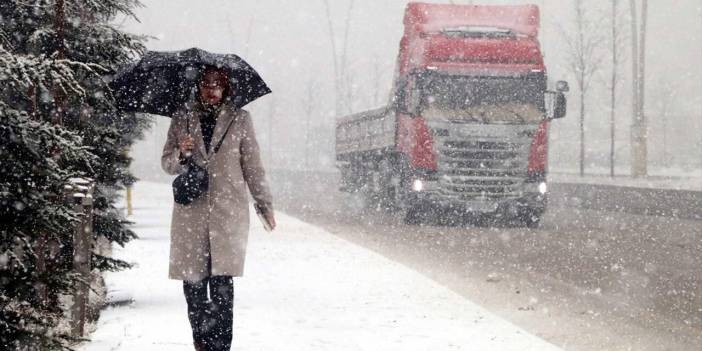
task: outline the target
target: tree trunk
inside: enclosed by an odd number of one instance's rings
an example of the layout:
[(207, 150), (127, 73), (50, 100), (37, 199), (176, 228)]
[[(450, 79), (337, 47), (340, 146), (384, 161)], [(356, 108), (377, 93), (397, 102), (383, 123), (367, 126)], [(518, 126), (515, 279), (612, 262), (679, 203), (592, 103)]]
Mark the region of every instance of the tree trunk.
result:
[(639, 61), (640, 59), (639, 68), (640, 72), (638, 77), (639, 89), (639, 112), (641, 129), (640, 154), (641, 152), (640, 171), (640, 176), (648, 176), (648, 122), (646, 116), (645, 92), (646, 78), (646, 51), (647, 33), (648, 11), (648, 0), (642, 0), (641, 19), (641, 27), (639, 41), (640, 46)]
[(335, 117), (339, 117), (341, 114), (341, 109), (340, 105), (341, 101), (340, 92), (341, 88), (340, 75), (337, 50), (336, 47), (336, 43), (329, 2), (328, 0), (324, 0), (325, 7), (328, 23), (330, 38), (334, 68), (334, 72), (335, 100)]
[(639, 156), (640, 150), (639, 127), (639, 112), (638, 95), (639, 89), (638, 76), (639, 72), (638, 65), (638, 28), (637, 17), (636, 0), (630, 0), (631, 39), (632, 53), (632, 120), (630, 140), (631, 148), (631, 172), (632, 176), (637, 176), (639, 168), (640, 157)]
[(610, 176), (615, 177), (615, 122), (616, 100), (618, 57), (618, 38), (617, 23), (616, 19), (617, 15), (617, 1), (612, 1), (612, 66), (611, 89), (611, 100), (610, 123)]
[(580, 115), (579, 119), (580, 139), (579, 172), (581, 178), (585, 173), (585, 125), (585, 100), (586, 96), (585, 87), (585, 80), (587, 79), (585, 70), (587, 63), (584, 56), (585, 52), (584, 23), (584, 16), (582, 6), (582, 1), (578, 0), (576, 3), (577, 29), (578, 27), (578, 52), (579, 50), (578, 60), (579, 72), (577, 73), (578, 77), (578, 82), (580, 94)]
[(644, 66), (645, 34), (645, 29), (647, 6), (647, 0), (642, 0), (642, 15), (643, 25), (640, 30), (638, 26), (636, 6), (636, 0), (630, 0), (632, 28), (632, 59), (633, 81), (633, 118), (631, 130), (631, 172), (633, 177), (644, 177), (647, 173), (647, 160), (646, 127), (643, 108), (644, 106), (643, 94)]
[(352, 93), (353, 85), (347, 70), (347, 56), (349, 39), (348, 41), (352, 13), (354, 5), (354, 0), (350, 0), (345, 20), (344, 39), (340, 61), (341, 78), (343, 83), (342, 86), (342, 94), (344, 95), (343, 104), (343, 108), (345, 109), (345, 113), (352, 113), (353, 91)]
[(579, 168), (579, 173), (581, 177), (585, 175), (585, 132), (584, 128), (585, 114), (585, 95), (581, 84), (580, 97), (580, 119), (579, 123), (580, 135), (580, 154), (579, 159), (580, 157)]
[(335, 113), (337, 117), (343, 113), (351, 110), (349, 98), (350, 94), (351, 84), (347, 84), (347, 78), (346, 67), (349, 29), (350, 25), (351, 15), (353, 10), (354, 0), (350, 1), (345, 21), (344, 38), (342, 45), (342, 50), (341, 54), (337, 54), (337, 43), (335, 37), (329, 2), (328, 0), (324, 0), (324, 3), (327, 16), (331, 44), (334, 63), (335, 83), (335, 89), (336, 93), (335, 102)]
[[(700, 134), (699, 145), (698, 145), (700, 153), (700, 174), (702, 177), (702, 133), (698, 133)], [(700, 22), (701, 26), (702, 24), (702, 6), (698, 6), (698, 11)], [(702, 53), (702, 40), (700, 40), (699, 45), (700, 53)], [(700, 116), (700, 126), (702, 126), (702, 113)]]

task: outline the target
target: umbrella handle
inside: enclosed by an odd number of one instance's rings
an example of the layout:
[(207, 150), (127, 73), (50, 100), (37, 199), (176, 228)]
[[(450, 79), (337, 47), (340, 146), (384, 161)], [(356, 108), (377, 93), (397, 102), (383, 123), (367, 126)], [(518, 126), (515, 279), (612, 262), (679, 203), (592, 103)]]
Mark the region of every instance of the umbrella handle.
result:
[[(190, 132), (189, 123), (189, 118), (186, 118), (186, 132), (188, 137), (192, 138), (192, 136)], [(192, 155), (192, 153), (190, 152), (186, 152), (184, 156), (188, 159), (190, 159)]]

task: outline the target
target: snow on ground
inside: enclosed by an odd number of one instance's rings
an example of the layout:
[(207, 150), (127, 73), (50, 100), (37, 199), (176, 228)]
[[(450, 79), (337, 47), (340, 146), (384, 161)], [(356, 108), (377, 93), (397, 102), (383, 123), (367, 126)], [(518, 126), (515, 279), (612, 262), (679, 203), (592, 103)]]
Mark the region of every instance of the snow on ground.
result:
[[(235, 323), (234, 350), (520, 350), (560, 350), (554, 346), (534, 336), (415, 272), (383, 257), (338, 238), (320, 229), (278, 212), (279, 229), (267, 234), (253, 216), (245, 277), (235, 279)], [(141, 238), (114, 252), (118, 256), (138, 265), (132, 270), (106, 275), (106, 281), (112, 294), (131, 295), (134, 301), (131, 305), (105, 309), (90, 342), (80, 346), (78, 351), (192, 350), (190, 333), (181, 283), (167, 279), (170, 216), (172, 203), (169, 184), (139, 183), (134, 188), (134, 229)]]
[(578, 174), (566, 173), (557, 173), (551, 172), (548, 176), (549, 181), (559, 183), (569, 183), (599, 185), (604, 185), (652, 189), (702, 191), (702, 177), (693, 175), (673, 177), (657, 176), (651, 176), (640, 178), (634, 178), (627, 176), (619, 176), (611, 177), (607, 175), (586, 175), (581, 178)]

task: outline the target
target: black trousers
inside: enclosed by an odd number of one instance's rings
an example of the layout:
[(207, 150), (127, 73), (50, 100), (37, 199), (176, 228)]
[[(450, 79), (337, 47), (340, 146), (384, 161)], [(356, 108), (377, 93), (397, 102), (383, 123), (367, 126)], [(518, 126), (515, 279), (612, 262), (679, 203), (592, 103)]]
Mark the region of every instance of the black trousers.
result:
[(198, 282), (183, 282), (183, 287), (188, 309), (188, 315), (193, 333), (194, 342), (204, 347), (206, 351), (230, 351), (233, 334), (233, 310), (234, 290), (232, 276), (213, 276)]

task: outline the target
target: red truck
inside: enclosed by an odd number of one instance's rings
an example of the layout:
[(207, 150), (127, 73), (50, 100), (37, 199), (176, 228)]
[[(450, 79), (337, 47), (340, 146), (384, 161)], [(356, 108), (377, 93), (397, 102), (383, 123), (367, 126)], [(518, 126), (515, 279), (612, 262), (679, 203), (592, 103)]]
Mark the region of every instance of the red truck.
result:
[(565, 116), (567, 83), (559, 80), (556, 91), (547, 91), (547, 75), (538, 39), (539, 9), (534, 5), (506, 6), (487, 6), (410, 3), (405, 10), (404, 34), (401, 40), (391, 101), (386, 107), (339, 118), (336, 127), (336, 161), (341, 173), (341, 191), (360, 192), (392, 208), (404, 210), (407, 223), (416, 223), (438, 210), (450, 215), (474, 213), (519, 219), (529, 227), (537, 227), (546, 208), (548, 191), (546, 182), (549, 121)]

